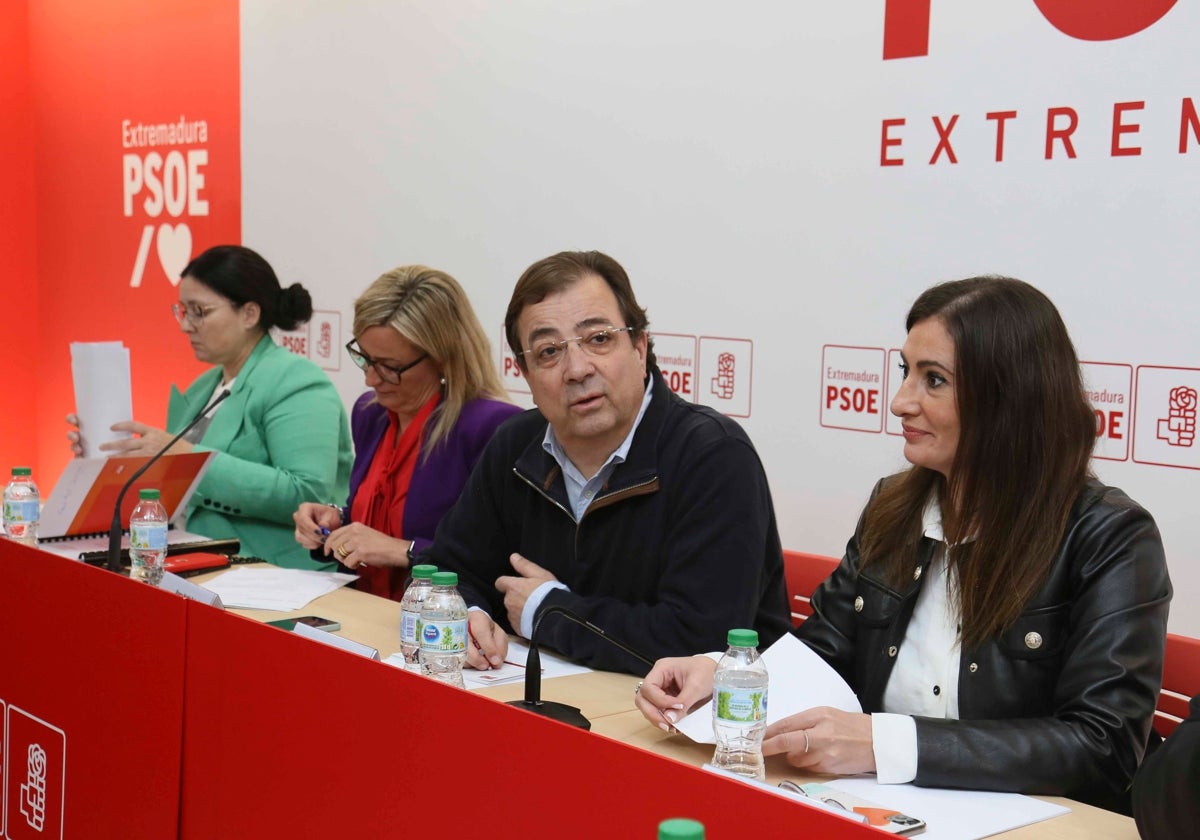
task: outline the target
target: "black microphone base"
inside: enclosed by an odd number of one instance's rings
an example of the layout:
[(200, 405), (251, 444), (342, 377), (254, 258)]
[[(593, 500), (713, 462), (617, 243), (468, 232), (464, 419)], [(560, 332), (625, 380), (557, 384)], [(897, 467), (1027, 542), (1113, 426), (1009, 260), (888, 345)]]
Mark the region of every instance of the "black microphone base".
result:
[(517, 700), (506, 703), (508, 704), (554, 720), (586, 730), (590, 730), (590, 722), (584, 717), (579, 709), (565, 704), (547, 701), (531, 702), (524, 700)]

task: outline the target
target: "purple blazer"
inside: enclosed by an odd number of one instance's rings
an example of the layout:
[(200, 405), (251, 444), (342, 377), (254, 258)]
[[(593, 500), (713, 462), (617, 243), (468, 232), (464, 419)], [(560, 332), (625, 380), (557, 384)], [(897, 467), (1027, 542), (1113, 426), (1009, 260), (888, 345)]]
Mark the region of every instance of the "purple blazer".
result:
[[(426, 455), (424, 450), (420, 453), (412, 475), (404, 510), (402, 533), (390, 535), (414, 542), (414, 554), (432, 543), (436, 528), (444, 514), (455, 504), (470, 474), (496, 429), (508, 418), (523, 411), (518, 406), (488, 398), (481, 398), (467, 402), (448, 436)], [(343, 521), (349, 521), (349, 511), (359, 487), (388, 428), (388, 412), (374, 400), (374, 393), (369, 391), (358, 398), (351, 414), (351, 430), (355, 448), (355, 456), (350, 477), (348, 504), (343, 513)]]

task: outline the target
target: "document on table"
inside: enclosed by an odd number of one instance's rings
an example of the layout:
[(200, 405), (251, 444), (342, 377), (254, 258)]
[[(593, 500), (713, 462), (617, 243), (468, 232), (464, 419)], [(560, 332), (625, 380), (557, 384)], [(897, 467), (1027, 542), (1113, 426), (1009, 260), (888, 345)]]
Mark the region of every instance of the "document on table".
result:
[[(768, 724), (813, 707), (830, 706), (850, 712), (862, 712), (861, 706), (853, 691), (837, 672), (806, 645), (790, 633), (784, 635), (762, 654), (769, 676), (767, 720)], [(704, 705), (680, 720), (676, 725), (677, 730), (698, 743), (715, 744), (710, 705)]]
[(98, 448), (99, 444), (132, 437), (132, 432), (111, 432), (111, 426), (115, 423), (133, 420), (129, 350), (119, 342), (74, 342), (70, 344), (75, 401), (75, 412), (78, 417), (83, 457), (104, 457)]
[[(502, 667), (480, 672), (473, 669), (463, 669), (464, 681), (468, 687), (478, 688), (521, 681), (525, 679), (526, 670), (525, 666), (529, 651), (528, 643), (510, 636), (508, 652)], [(593, 669), (575, 663), (549, 651), (539, 648), (543, 681), (557, 677), (586, 673)]]
[(312, 601), (357, 579), (357, 575), (270, 567), (243, 567), (229, 570), (204, 584), (205, 588), (217, 593), (226, 607), (280, 611), (286, 612), (300, 609)]

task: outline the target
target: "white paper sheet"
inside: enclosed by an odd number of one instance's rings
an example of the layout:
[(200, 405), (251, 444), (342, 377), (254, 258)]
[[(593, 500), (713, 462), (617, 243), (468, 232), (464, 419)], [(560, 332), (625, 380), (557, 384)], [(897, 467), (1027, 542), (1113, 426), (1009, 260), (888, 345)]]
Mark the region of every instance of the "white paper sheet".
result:
[(101, 443), (133, 437), (130, 432), (111, 432), (112, 424), (133, 420), (129, 350), (119, 342), (70, 343), (75, 400), (75, 412), (79, 419), (79, 428), (84, 457), (104, 457), (98, 448)]
[[(767, 722), (770, 723), (817, 706), (830, 706), (850, 712), (861, 712), (861, 706), (854, 692), (835, 670), (791, 633), (784, 635), (762, 654), (769, 676)], [(698, 743), (715, 744), (710, 706), (704, 705), (675, 724), (677, 730)]]
[(203, 585), (217, 593), (227, 608), (261, 609), (286, 612), (301, 609), (310, 602), (357, 579), (357, 575), (268, 567), (249, 567), (243, 566), (226, 571)]
[[(526, 666), (529, 649), (527, 642), (510, 637), (508, 652), (505, 658), (505, 663), (500, 668), (487, 671), (480, 671), (473, 669), (464, 669), (464, 681), (468, 687), (476, 688), (521, 681), (525, 680)], [(539, 649), (543, 681), (557, 677), (590, 672), (590, 668), (572, 662), (544, 649)]]

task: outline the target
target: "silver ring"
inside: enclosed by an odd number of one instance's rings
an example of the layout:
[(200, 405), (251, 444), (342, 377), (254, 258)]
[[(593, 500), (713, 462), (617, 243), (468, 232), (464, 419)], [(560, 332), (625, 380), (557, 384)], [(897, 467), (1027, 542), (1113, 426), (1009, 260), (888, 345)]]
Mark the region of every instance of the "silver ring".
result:
[(635, 697), (640, 696), (640, 690), (643, 684), (640, 680), (635, 687), (634, 691)]
[(807, 730), (802, 730), (805, 738), (805, 747), (804, 751), (806, 755), (809, 751), (810, 747), (810, 742), (808, 732)]

